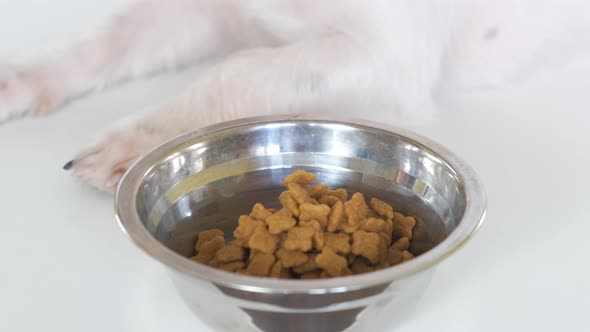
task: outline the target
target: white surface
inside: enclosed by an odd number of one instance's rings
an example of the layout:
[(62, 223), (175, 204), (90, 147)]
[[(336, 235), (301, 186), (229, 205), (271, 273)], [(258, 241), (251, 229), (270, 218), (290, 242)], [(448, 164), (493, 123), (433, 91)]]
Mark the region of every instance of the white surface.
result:
[[(587, 206), (590, 196), (590, 63), (582, 61), (523, 86), (465, 98), (427, 126), (408, 128), (438, 140), (462, 156), (479, 172), (487, 188), (489, 203), (488, 217), (480, 233), (464, 248), (441, 264), (417, 311), (398, 331), (580, 331), (587, 328), (587, 311), (590, 306), (590, 261), (585, 255), (590, 252), (590, 210)], [(190, 81), (190, 72), (131, 85), (88, 98), (49, 118), (19, 121), (0, 127), (0, 200), (3, 209), (0, 248), (0, 331), (209, 331), (187, 309), (176, 294), (163, 268), (134, 247), (117, 226), (113, 217), (112, 198), (77, 185), (60, 167), (101, 128), (133, 110), (172, 95)], [(30, 56), (83, 26), (97, 22), (127, 1), (117, 0), (96, 2), (66, 0), (52, 1), (0, 1), (0, 56), (11, 61)]]

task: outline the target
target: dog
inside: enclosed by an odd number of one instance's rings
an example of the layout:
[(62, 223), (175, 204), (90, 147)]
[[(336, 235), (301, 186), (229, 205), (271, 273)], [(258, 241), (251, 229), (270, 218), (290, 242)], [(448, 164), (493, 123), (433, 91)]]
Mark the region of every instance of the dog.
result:
[(46, 115), (63, 108), (68, 102), (103, 88), (150, 75), (183, 68), (212, 59), (218, 59), (196, 78), (193, 85), (173, 100), (138, 112), (107, 129), (100, 139), (64, 166), (78, 180), (102, 190), (113, 191), (127, 168), (146, 151), (180, 134), (211, 124), (244, 117), (277, 113), (324, 112), (382, 109), (396, 119), (407, 117), (423, 119), (435, 114), (437, 97), (517, 82), (574, 56), (583, 45), (590, 45), (590, 3), (577, 0), (367, 0), (145, 0), (134, 3), (89, 39), (74, 43), (63, 52), (48, 55), (29, 65), (0, 68), (0, 123), (21, 117)]

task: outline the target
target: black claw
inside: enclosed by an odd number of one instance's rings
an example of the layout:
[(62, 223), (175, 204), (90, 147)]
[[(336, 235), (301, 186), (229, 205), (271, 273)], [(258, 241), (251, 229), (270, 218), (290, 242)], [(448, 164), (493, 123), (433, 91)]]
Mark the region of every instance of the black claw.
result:
[(75, 162), (74, 160), (70, 160), (70, 161), (66, 163), (63, 167), (64, 170), (68, 170), (72, 168), (74, 166)]

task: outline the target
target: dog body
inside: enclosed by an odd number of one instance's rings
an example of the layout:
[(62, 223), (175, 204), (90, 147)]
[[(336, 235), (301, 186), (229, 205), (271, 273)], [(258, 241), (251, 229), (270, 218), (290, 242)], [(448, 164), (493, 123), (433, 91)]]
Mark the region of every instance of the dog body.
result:
[(540, 66), (558, 65), (585, 45), (590, 45), (590, 4), (580, 0), (378, 0), (364, 1), (342, 0), (142, 0), (131, 6), (91, 39), (75, 43), (61, 53), (50, 55), (28, 66), (0, 69), (0, 122), (23, 116), (49, 114), (74, 99), (107, 86), (165, 71), (173, 70), (212, 59), (219, 59), (197, 78), (190, 88), (175, 99), (128, 118), (110, 129), (94, 144), (78, 155), (70, 165), (75, 178), (101, 189), (113, 190), (126, 168), (144, 152), (170, 138), (202, 126), (242, 117), (275, 113), (312, 112), (344, 112), (348, 110), (379, 110), (398, 117), (426, 118), (435, 110), (435, 96), (506, 84), (530, 76)]

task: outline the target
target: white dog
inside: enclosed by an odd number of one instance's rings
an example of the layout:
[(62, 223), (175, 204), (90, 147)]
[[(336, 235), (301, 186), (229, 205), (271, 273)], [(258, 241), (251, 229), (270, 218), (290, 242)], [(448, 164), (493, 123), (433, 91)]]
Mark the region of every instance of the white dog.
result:
[(101, 189), (112, 191), (126, 168), (145, 151), (177, 135), (209, 124), (241, 117), (274, 113), (385, 109), (396, 115), (424, 116), (433, 109), (433, 95), (501, 84), (526, 76), (541, 63), (545, 66), (557, 62), (583, 45), (590, 45), (590, 2), (582, 0), (231, 0), (143, 0), (134, 5), (113, 21), (109, 28), (89, 40), (75, 44), (62, 54), (48, 56), (25, 68), (5, 69), (0, 73), (0, 121), (31, 115), (44, 115), (55, 111), (71, 100), (106, 86), (151, 74), (179, 68), (215, 57), (222, 59), (197, 78), (193, 86), (172, 102), (154, 108), (145, 114), (135, 116), (108, 130), (101, 140), (83, 152), (64, 167), (80, 180)]

